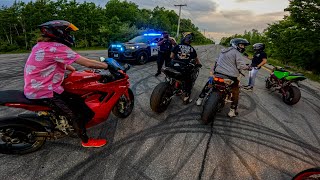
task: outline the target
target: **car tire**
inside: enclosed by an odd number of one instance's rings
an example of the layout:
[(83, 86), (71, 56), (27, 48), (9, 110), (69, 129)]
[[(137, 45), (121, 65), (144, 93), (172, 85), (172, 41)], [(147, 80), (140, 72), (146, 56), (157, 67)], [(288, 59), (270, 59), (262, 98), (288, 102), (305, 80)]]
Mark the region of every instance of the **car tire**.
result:
[(137, 55), (136, 59), (138, 64), (143, 65), (141, 64), (145, 64), (148, 60), (149, 58), (147, 53), (143, 51), (144, 52), (139, 52)]

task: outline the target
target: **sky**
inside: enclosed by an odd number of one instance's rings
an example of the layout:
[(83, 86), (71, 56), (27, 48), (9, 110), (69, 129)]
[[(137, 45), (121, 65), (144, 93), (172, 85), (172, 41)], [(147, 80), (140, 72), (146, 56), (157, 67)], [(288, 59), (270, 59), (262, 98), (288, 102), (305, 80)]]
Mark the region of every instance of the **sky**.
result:
[[(260, 31), (264, 30), (271, 23), (281, 20), (285, 14), (284, 10), (289, 4), (289, 0), (128, 0), (139, 5), (140, 8), (145, 8), (152, 9), (157, 6), (164, 7), (167, 9), (172, 9), (178, 13), (178, 7), (173, 6), (176, 4), (186, 4), (187, 6), (182, 7), (181, 17), (184, 18), (189, 19), (208, 37), (212, 38), (216, 41), (220, 41), (221, 37), (228, 36), (238, 33), (241, 34), (246, 30), (256, 29)], [(99, 5), (104, 6), (108, 0), (86, 0), (88, 2), (93, 2)], [(11, 5), (15, 0), (0, 0), (0, 5)], [(25, 2), (32, 1), (30, 0), (20, 0)], [(78, 0), (78, 2), (83, 2), (84, 0)]]

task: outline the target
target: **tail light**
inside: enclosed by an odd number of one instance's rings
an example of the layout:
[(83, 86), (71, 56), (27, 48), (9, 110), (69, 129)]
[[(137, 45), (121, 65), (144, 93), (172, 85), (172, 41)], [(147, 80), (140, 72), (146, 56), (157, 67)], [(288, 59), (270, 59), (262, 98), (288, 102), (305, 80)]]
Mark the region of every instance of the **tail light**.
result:
[(223, 78), (215, 77), (214, 80), (215, 81), (222, 83), (224, 82), (224, 79)]

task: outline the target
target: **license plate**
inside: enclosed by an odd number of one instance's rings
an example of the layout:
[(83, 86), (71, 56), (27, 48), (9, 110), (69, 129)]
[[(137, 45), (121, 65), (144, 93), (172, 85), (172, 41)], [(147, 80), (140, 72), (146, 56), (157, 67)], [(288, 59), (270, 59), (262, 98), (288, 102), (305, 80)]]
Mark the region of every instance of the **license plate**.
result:
[(120, 56), (118, 54), (114, 54), (114, 58), (115, 56), (116, 58)]

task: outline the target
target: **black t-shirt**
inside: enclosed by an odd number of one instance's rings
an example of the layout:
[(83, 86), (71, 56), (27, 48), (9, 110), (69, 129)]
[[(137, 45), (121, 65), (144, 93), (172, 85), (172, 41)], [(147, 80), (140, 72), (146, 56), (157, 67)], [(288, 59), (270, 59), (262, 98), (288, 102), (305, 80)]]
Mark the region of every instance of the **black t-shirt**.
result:
[(178, 45), (174, 47), (173, 47), (172, 51), (175, 55), (175, 60), (187, 61), (191, 61), (191, 60), (196, 58), (197, 56), (196, 50), (190, 45), (184, 44), (180, 44)]
[(251, 66), (253, 67), (257, 67), (263, 60), (263, 59), (267, 59), (267, 54), (263, 51), (259, 52), (256, 52), (253, 57)]
[[(170, 52), (171, 48), (172, 50), (173, 45), (170, 39), (168, 39), (164, 41), (160, 46), (160, 51), (163, 52)], [(162, 41), (164, 38), (160, 38), (160, 40), (158, 42)]]

